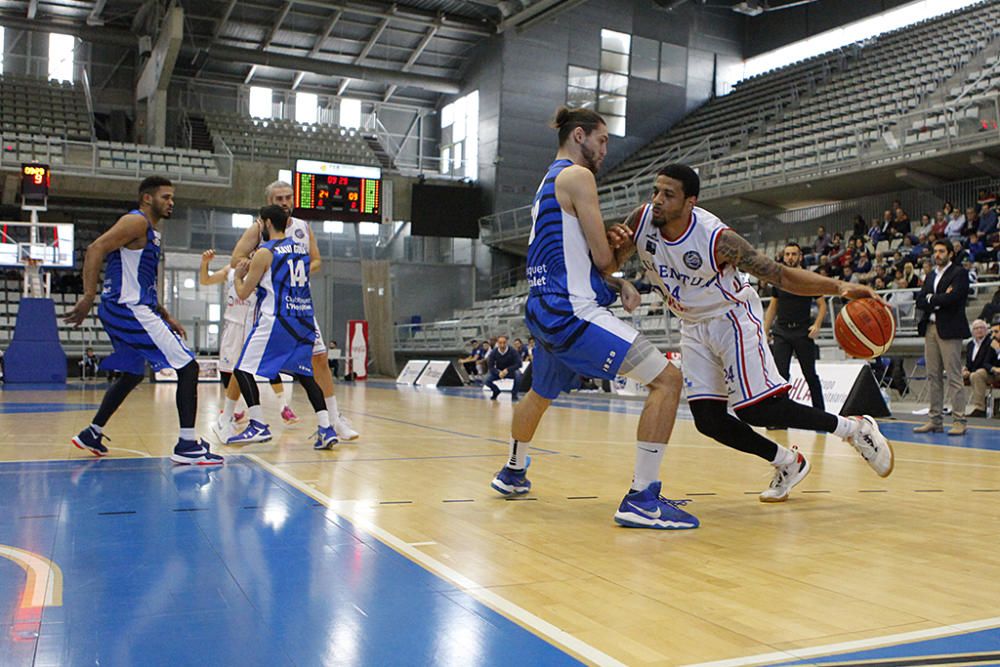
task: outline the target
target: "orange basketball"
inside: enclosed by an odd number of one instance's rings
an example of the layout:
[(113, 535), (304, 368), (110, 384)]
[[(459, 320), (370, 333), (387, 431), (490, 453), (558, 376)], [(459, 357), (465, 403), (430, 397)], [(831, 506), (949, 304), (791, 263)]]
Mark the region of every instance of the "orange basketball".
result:
[(850, 301), (841, 309), (836, 319), (834, 330), (835, 336), (842, 349), (851, 357), (863, 359), (870, 359), (886, 352), (892, 344), (895, 333), (895, 324), (892, 312), (889, 307), (871, 298), (863, 298)]

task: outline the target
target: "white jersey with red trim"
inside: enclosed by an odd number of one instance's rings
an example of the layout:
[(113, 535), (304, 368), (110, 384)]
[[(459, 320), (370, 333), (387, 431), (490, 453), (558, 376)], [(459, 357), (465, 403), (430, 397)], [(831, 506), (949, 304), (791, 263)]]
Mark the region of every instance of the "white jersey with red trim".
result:
[(687, 229), (677, 240), (671, 241), (662, 236), (660, 229), (652, 224), (652, 205), (646, 204), (642, 210), (633, 238), (647, 279), (674, 314), (688, 322), (700, 322), (722, 316), (734, 307), (757, 296), (755, 291), (747, 282), (743, 274), (733, 266), (717, 267), (714, 253), (717, 241), (722, 232), (730, 228), (717, 217), (704, 209), (694, 207)]
[(236, 293), (235, 280), (235, 269), (230, 267), (227, 271), (226, 284), (226, 307), (224, 313), (224, 320), (242, 325), (252, 325), (257, 300), (256, 291), (251, 292), (247, 299), (240, 299)]

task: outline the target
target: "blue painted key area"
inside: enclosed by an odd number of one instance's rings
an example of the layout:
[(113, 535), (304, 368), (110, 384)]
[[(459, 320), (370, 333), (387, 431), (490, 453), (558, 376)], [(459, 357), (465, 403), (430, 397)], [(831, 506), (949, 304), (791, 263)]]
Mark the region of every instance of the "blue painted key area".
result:
[[(31, 665), (442, 665), (579, 664), (576, 660), (396, 552), (252, 462), (233, 455), (223, 468), (178, 467), (163, 459), (135, 459), (0, 463), (0, 493), (5, 511), (0, 514), (0, 546), (32, 552), (55, 563), (62, 572), (61, 600), (39, 609), (26, 600), (30, 581), (15, 558), (0, 556), (0, 666)], [(36, 590), (44, 590), (45, 582), (35, 581)]]

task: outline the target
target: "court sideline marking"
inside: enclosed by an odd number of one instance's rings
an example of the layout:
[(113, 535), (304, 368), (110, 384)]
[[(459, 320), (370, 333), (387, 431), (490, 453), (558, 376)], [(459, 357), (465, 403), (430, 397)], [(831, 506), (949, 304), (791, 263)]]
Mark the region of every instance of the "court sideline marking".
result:
[(790, 649), (783, 651), (746, 657), (691, 664), (685, 667), (740, 667), (825, 656), (861, 649), (873, 648), (928, 639), (997, 627), (1000, 623), (1000, 616), (975, 621), (897, 634), (800, 649)]
[(322, 503), (329, 509), (412, 561), (452, 583), (459, 589), (524, 627), (594, 664), (618, 667), (626, 667), (624, 664), (578, 638), (502, 597), (434, 558), (415, 548), (410, 544), (366, 519), (342, 508), (334, 509), (335, 504), (343, 506), (343, 502), (335, 500), (315, 489), (302, 484), (296, 477), (254, 454), (247, 453), (242, 455), (300, 491)]

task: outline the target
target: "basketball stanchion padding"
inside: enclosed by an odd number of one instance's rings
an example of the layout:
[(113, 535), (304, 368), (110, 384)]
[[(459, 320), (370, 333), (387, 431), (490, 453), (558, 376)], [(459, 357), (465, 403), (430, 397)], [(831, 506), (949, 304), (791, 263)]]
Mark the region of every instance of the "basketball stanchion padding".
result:
[(14, 336), (5, 356), (5, 380), (9, 383), (65, 383), (67, 375), (67, 367), (66, 356), (59, 342), (54, 303), (52, 299), (36, 298), (22, 298), (19, 302)]

